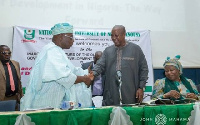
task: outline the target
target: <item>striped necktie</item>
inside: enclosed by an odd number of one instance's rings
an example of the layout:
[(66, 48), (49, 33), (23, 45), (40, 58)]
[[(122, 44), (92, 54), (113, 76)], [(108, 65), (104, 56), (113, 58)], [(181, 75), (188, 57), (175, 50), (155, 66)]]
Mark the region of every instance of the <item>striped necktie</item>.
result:
[(7, 64), (9, 74), (10, 82), (11, 90), (14, 91), (15, 91), (15, 86), (13, 77), (11, 67), (9, 63), (10, 62), (5, 63)]

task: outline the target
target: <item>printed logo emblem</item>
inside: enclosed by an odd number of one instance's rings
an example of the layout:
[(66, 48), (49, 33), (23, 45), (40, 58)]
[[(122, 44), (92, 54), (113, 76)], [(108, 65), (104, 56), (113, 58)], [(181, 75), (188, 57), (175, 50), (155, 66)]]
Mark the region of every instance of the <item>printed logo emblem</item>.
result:
[(23, 43), (27, 42), (31, 42), (34, 43), (37, 41), (33, 40), (31, 40), (35, 38), (35, 30), (26, 29), (28, 30), (24, 30), (24, 38), (26, 38), (22, 40)]
[(30, 40), (34, 38), (35, 36), (35, 30), (24, 30), (24, 38), (28, 40)]
[(167, 121), (167, 117), (163, 114), (158, 114), (157, 116), (156, 114), (155, 121), (156, 125), (165, 125)]

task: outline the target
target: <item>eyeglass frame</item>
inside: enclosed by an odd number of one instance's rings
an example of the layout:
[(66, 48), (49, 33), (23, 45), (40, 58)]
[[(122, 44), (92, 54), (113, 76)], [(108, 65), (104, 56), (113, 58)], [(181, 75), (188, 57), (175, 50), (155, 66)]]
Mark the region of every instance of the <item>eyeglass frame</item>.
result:
[(74, 40), (74, 37), (69, 36), (65, 34), (64, 36), (69, 38), (73, 40)]
[(6, 54), (11, 55), (12, 52), (6, 51), (8, 52), (4, 51), (2, 52), (0, 52), (1, 54), (6, 55)]

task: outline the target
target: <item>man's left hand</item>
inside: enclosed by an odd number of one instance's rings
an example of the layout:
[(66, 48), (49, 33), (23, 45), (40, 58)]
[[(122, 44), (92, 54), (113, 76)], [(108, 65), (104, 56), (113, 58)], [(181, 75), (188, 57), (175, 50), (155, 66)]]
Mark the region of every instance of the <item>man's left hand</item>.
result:
[(92, 63), (91, 63), (88, 68), (88, 72), (89, 74), (92, 70), (91, 69)]
[(88, 75), (88, 76), (92, 82), (94, 79), (94, 75), (92, 70)]
[(144, 94), (143, 89), (139, 88), (136, 93), (136, 98), (138, 99), (138, 103), (141, 103), (143, 100), (143, 96)]
[(187, 93), (186, 96), (186, 98), (192, 98), (198, 100), (198, 97), (193, 93)]

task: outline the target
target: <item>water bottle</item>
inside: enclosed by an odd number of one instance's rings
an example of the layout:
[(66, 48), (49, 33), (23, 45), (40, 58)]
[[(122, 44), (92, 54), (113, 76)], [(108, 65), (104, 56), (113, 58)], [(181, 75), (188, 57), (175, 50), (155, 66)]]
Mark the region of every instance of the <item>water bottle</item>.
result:
[(61, 109), (65, 110), (69, 110), (79, 108), (81, 107), (81, 103), (77, 103), (72, 101), (63, 101), (61, 105)]
[(70, 101), (63, 101), (61, 105), (61, 109), (66, 110), (70, 109), (71, 107)]

